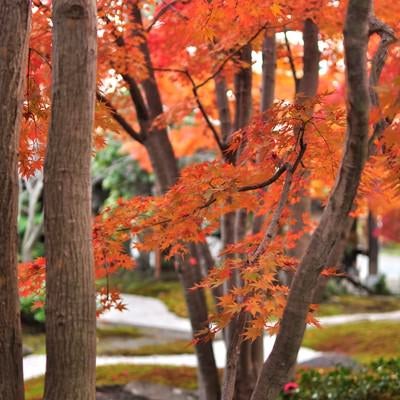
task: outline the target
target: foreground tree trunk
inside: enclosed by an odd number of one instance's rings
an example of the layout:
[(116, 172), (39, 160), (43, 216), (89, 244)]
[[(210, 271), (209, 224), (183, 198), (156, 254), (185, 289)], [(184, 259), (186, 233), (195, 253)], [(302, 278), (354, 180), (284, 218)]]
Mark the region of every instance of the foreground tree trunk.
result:
[(45, 164), (44, 203), (45, 237), (47, 264), (46, 289), (46, 334), (47, 364), (44, 400), (95, 400), (96, 310), (93, 259), (91, 243), (91, 191), (90, 166), (92, 149), (91, 142), (94, 114), (96, 78), (96, 4), (94, 0), (53, 0), (53, 67), (52, 112), (48, 146)]
[(332, 192), (319, 224), (312, 236), (310, 243), (300, 263), (293, 281), (287, 303), (281, 323), (281, 327), (271, 354), (265, 363), (252, 396), (252, 400), (271, 400), (276, 398), (296, 361), (298, 351), (302, 341), (305, 329), (305, 321), (313, 296), (320, 272), (324, 268), (331, 249), (335, 246), (346, 224), (347, 216), (351, 209), (359, 184), (362, 170), (367, 156), (368, 140), (369, 99), (366, 54), (368, 39), (368, 18), (371, 8), (371, 0), (350, 0), (344, 29), (345, 43), (344, 41), (347, 77), (348, 99), (348, 125), (344, 153), (335, 186)]
[(0, 288), (0, 352), (1, 356), (0, 371), (0, 398), (10, 400), (23, 400), (24, 394), (22, 363), (22, 344), (17, 279), (17, 263), (18, 245), (17, 226), (18, 204), (18, 152), (20, 123), (22, 111), (23, 90), (28, 48), (28, 40), (30, 25), (30, 2), (26, 0), (17, 1), (3, 0), (0, 4), (0, 151)]

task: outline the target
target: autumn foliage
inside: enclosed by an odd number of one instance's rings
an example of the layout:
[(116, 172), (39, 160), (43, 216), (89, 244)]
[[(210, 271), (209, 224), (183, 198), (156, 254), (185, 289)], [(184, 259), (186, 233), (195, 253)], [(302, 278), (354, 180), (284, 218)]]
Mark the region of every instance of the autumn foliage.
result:
[[(162, 250), (167, 257), (180, 258), (187, 256), (189, 243), (205, 243), (208, 236), (218, 234), (221, 216), (243, 208), (250, 215), (244, 239), (223, 249), (199, 287), (215, 288), (223, 285), (237, 272), (241, 283), (217, 298), (217, 313), (210, 316), (210, 326), (199, 334), (211, 336), (224, 327), (243, 310), (251, 315), (243, 335), (253, 340), (266, 329), (271, 333), (277, 332), (289, 289), (277, 279), (281, 271), (295, 271), (299, 260), (288, 256), (287, 250), (293, 247), (301, 235), (314, 229), (316, 221), (308, 214), (303, 215), (304, 231), (296, 232), (289, 228), (295, 223), (291, 207), (305, 194), (325, 204), (337, 174), (346, 132), (346, 112), (341, 35), (346, 3), (320, 0), (298, 2), (269, 0), (221, 1), (172, 1), (168, 8), (163, 1), (144, 1), (139, 3), (142, 10), (143, 27), (131, 19), (129, 2), (102, 0), (98, 3), (98, 91), (108, 100), (97, 103), (94, 150), (106, 145), (109, 132), (124, 142), (124, 149), (139, 161), (144, 168), (151, 170), (151, 165), (142, 144), (129, 138), (113, 116), (114, 109), (137, 131), (141, 129), (137, 108), (133, 107), (123, 75), (129, 75), (139, 84), (149, 76), (142, 48), (143, 41), (147, 40), (158, 84), (163, 97), (164, 112), (151, 121), (151, 126), (167, 127), (177, 157), (206, 153), (209, 160), (194, 163), (182, 168), (179, 180), (166, 195), (119, 200), (114, 206), (106, 208), (94, 219), (93, 240), (97, 278), (103, 278), (121, 268), (132, 268), (134, 263), (122, 244), (128, 241), (140, 251)], [(369, 209), (382, 216), (394, 215), (400, 207), (400, 151), (398, 111), (400, 91), (398, 41), (390, 47), (381, 80), (376, 90), (380, 101), (370, 114), (371, 136), (375, 125), (383, 119), (388, 123), (383, 136), (371, 139), (375, 149), (366, 165), (353, 214), (362, 216)], [(42, 168), (49, 117), (51, 59), (50, 54), (50, 1), (34, 0), (27, 89), (20, 149), (20, 173), (28, 178)], [(293, 101), (294, 89), (287, 48), (282, 40), (277, 42), (276, 101), (270, 109), (258, 113), (260, 102), (260, 74), (257, 65), (265, 30), (274, 32), (299, 31), (305, 18), (312, 18), (320, 28), (321, 80), (318, 96), (299, 104)], [(232, 133), (229, 143), (222, 145), (217, 141), (219, 124), (213, 82), (217, 75), (224, 78), (231, 97), (235, 74), (243, 65), (238, 56), (241, 49), (250, 42), (253, 49), (253, 114), (249, 125)], [(43, 289), (45, 261), (40, 259), (20, 266), (20, 295)], [(289, 187), (290, 193), (280, 215), (276, 234), (256, 260), (254, 256), (281, 198), (289, 172), (293, 174)], [(400, 4), (375, 1), (375, 14), (394, 29), (398, 37)], [(103, 286), (98, 292), (104, 310), (113, 306), (124, 309), (118, 294)], [(302, 44), (292, 43), (291, 56), (297, 72), (301, 71)], [(251, 221), (258, 216), (263, 216), (263, 229), (258, 233), (252, 233)], [(371, 37), (369, 49), (371, 58), (379, 45), (378, 34)], [(327, 264), (325, 274), (336, 274)], [(232, 99), (228, 104), (233, 114), (235, 105)], [(310, 312), (308, 322), (317, 323)], [(234, 163), (229, 161), (232, 154), (237, 155)]]

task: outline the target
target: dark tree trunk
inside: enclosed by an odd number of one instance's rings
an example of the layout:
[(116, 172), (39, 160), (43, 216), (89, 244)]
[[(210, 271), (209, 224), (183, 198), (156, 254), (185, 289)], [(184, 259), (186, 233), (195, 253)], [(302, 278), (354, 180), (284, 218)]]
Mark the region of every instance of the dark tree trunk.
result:
[[(143, 32), (141, 12), (137, 4), (131, 4), (132, 20), (141, 27), (132, 34), (142, 37), (140, 48), (145, 60), (149, 76), (141, 83), (146, 101), (145, 105), (140, 93), (134, 93), (130, 84), (131, 93), (138, 114), (143, 115), (148, 121), (141, 120), (143, 144), (147, 151), (157, 179), (158, 191), (164, 193), (175, 184), (179, 176), (179, 170), (176, 158), (166, 129), (154, 129), (150, 132), (146, 130), (150, 128), (151, 122), (163, 112), (162, 101), (154, 73), (149, 48)], [(194, 333), (208, 321), (208, 311), (204, 293), (201, 289), (194, 292), (188, 290), (202, 279), (200, 267), (192, 268), (186, 259), (179, 264), (179, 277), (184, 289), (186, 302), (192, 327)], [(198, 367), (199, 380), (201, 400), (219, 400), (220, 394), (219, 378), (211, 342), (196, 344), (195, 348), (199, 366)], [(196, 246), (191, 246), (192, 257), (198, 258)]]
[[(249, 43), (241, 50), (240, 59), (244, 64), (234, 78), (234, 89), (236, 101), (235, 106), (235, 115), (234, 126), (235, 130), (245, 127), (250, 121), (252, 110), (252, 48)], [(255, 369), (253, 365), (252, 350), (252, 343), (245, 342), (241, 344), (235, 388), (235, 400), (247, 400), (251, 393), (252, 388), (256, 380)], [(236, 213), (234, 224), (233, 241), (236, 243), (243, 239), (246, 234), (248, 217), (246, 210), (240, 208)], [(236, 335), (238, 329), (236, 321), (232, 321), (229, 327), (229, 332), (227, 346), (229, 349), (232, 335)], [(236, 270), (231, 285), (239, 286), (242, 284)], [(236, 155), (236, 158), (240, 157), (241, 147)]]
[[(200, 282), (202, 278), (200, 266), (192, 267), (185, 258), (181, 263), (179, 261), (178, 274), (183, 287), (193, 333), (203, 328), (208, 319), (208, 311), (205, 296), (203, 290), (190, 291), (195, 284)], [(215, 360), (211, 341), (203, 343), (197, 343), (195, 347), (198, 363), (198, 368), (200, 395), (200, 400), (219, 400), (220, 396), (220, 388), (218, 372)], [(174, 154), (169, 152), (159, 153), (159, 149), (163, 145), (163, 141), (149, 141), (145, 140), (145, 145), (151, 160), (156, 160), (152, 164), (156, 175), (159, 177), (159, 183), (164, 193), (176, 182), (179, 172)], [(196, 246), (192, 245), (190, 249), (192, 257), (199, 258)], [(168, 141), (166, 149), (172, 148)]]
[(20, 124), (22, 112), (23, 91), (25, 79), (30, 25), (30, 2), (26, 0), (16, 1), (5, 0), (0, 3), (0, 172), (0, 304), (0, 399), (11, 400), (22, 400), (24, 396), (22, 365), (22, 344), (17, 277), (18, 235), (17, 230), (18, 202), (18, 153)]
[[(319, 77), (319, 61), (320, 55), (318, 47), (318, 26), (310, 19), (305, 19), (303, 27), (304, 52), (303, 59), (303, 76), (296, 86), (296, 103), (301, 105), (308, 99), (316, 96), (318, 87)], [(294, 225), (290, 228), (295, 232), (303, 232), (304, 228), (303, 215), (306, 214), (311, 215), (311, 199), (307, 189), (299, 193), (301, 199), (291, 207), (294, 220)], [(297, 241), (295, 247), (288, 253), (299, 260), (302, 257), (310, 240), (310, 235), (304, 232)], [(303, 169), (302, 174), (307, 181), (308, 171)], [(291, 281), (292, 276), (288, 273), (288, 280)], [(313, 109), (307, 111), (312, 115)]]
[(225, 78), (221, 76), (217, 76), (215, 80), (215, 88), (217, 104), (219, 118), (221, 125), (221, 129), (222, 141), (224, 144), (229, 143), (231, 132), (232, 134), (232, 127), (231, 118), (228, 99), (227, 96), (227, 89), (226, 82)]
[(379, 242), (378, 237), (376, 232), (377, 228), (377, 224), (376, 217), (369, 211), (368, 218), (368, 250), (369, 264), (368, 275), (378, 275), (378, 262), (379, 246)]
[(272, 352), (265, 363), (252, 396), (252, 400), (272, 400), (277, 397), (295, 363), (305, 330), (305, 322), (308, 310), (313, 298), (314, 292), (321, 270), (325, 265), (330, 252), (338, 240), (346, 225), (348, 214), (351, 210), (361, 177), (361, 173), (367, 156), (368, 146), (369, 116), (369, 102), (367, 68), (368, 18), (371, 8), (371, 0), (350, 0), (345, 24), (344, 37), (345, 56), (347, 77), (348, 109), (347, 121), (348, 125), (344, 151), (335, 186), (330, 196), (320, 222), (313, 234), (309, 245), (301, 261), (294, 278), (277, 337)]
[(52, 114), (45, 165), (44, 204), (45, 237), (47, 264), (46, 289), (46, 336), (47, 364), (44, 400), (95, 400), (96, 318), (96, 302), (92, 246), (90, 165), (92, 154), (92, 136), (95, 100), (96, 76), (96, 4), (94, 0), (53, 0), (53, 51)]

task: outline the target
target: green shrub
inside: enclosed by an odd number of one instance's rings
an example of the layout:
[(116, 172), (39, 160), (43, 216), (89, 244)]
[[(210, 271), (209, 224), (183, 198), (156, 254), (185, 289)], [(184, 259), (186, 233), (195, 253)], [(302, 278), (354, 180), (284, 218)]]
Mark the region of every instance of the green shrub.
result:
[(296, 384), (292, 385), (287, 384), (279, 399), (303, 400), (400, 400), (400, 359), (385, 360), (381, 359), (356, 372), (346, 368), (341, 367), (329, 372), (322, 372), (312, 369), (299, 372)]
[(43, 305), (39, 307), (35, 305), (37, 302), (44, 303), (44, 296), (38, 296), (34, 295), (34, 296), (23, 297), (20, 299), (21, 311), (22, 317), (25, 322), (29, 323), (34, 322), (42, 324), (45, 322), (45, 313)]

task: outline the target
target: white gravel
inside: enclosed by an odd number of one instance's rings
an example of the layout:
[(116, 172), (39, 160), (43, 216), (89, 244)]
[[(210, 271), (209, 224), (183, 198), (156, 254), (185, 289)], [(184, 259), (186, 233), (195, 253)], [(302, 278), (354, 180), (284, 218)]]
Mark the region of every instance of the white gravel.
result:
[[(170, 312), (160, 300), (148, 297), (132, 295), (122, 295), (123, 300), (128, 309), (123, 312), (112, 310), (100, 317), (100, 322), (154, 328), (187, 332), (191, 331), (189, 320), (181, 318)], [(97, 365), (128, 364), (145, 364), (190, 366), (194, 367), (198, 364), (194, 354), (183, 354), (181, 355), (162, 355), (127, 357), (120, 356), (116, 357), (109, 357), (103, 356), (97, 357)], [(400, 311), (381, 313), (343, 315), (320, 318), (320, 322), (324, 325), (342, 324), (365, 320), (371, 321), (390, 320), (396, 321), (400, 319)], [(31, 355), (24, 358), (24, 380), (45, 374), (45, 355)], [(226, 356), (225, 343), (221, 340), (217, 340), (213, 343), (217, 366), (221, 368), (225, 366)], [(299, 363), (305, 362), (324, 354), (301, 346), (298, 356)], [(276, 337), (265, 336), (264, 341), (264, 351), (266, 358), (271, 351)]]
[[(124, 364), (142, 364), (165, 365), (197, 367), (197, 360), (195, 354), (182, 354), (180, 355), (163, 355), (141, 356), (134, 356), (130, 357), (118, 356), (114, 357), (102, 356), (97, 357), (96, 364), (99, 366), (103, 365)], [(24, 380), (43, 375), (45, 372), (46, 359), (45, 355), (31, 355), (24, 358)], [(217, 340), (213, 344), (216, 361), (218, 368), (222, 368), (225, 366), (226, 356), (225, 343), (221, 340)], [(322, 353), (306, 348), (301, 348), (299, 352), (298, 359), (299, 363), (307, 361), (322, 355)], [(276, 337), (264, 337), (265, 354), (269, 355)]]

